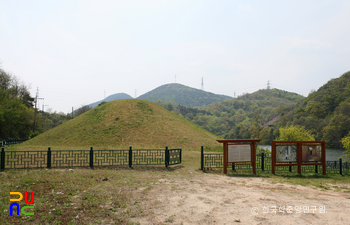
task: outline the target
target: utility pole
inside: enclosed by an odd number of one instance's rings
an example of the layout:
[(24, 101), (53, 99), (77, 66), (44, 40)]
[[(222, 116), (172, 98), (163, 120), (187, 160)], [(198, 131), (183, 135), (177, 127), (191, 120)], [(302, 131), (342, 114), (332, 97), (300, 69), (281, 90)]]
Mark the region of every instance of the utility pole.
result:
[(270, 81), (268, 81), (267, 84), (267, 88), (269, 91), (270, 87)]
[(44, 112), (44, 106), (48, 106), (49, 105), (44, 105), (44, 103), (43, 101), (42, 108), (42, 112)]
[(33, 132), (35, 132), (36, 126), (36, 115), (38, 100), (44, 100), (44, 98), (39, 98), (39, 89), (37, 86), (37, 91), (35, 99), (35, 108), (34, 117), (34, 121)]

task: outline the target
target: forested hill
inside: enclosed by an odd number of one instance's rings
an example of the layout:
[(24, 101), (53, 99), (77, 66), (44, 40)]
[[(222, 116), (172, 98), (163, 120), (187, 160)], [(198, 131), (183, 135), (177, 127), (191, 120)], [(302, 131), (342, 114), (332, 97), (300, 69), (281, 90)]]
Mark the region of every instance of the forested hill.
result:
[(138, 99), (148, 100), (154, 102), (159, 101), (157, 100), (168, 102), (177, 103), (183, 106), (195, 107), (198, 106), (205, 106), (217, 102), (227, 99), (232, 99), (232, 97), (228, 96), (215, 94), (201, 90), (193, 88), (181, 84), (173, 83), (164, 85), (163, 85), (138, 97)]
[[(275, 116), (280, 115), (283, 110), (294, 105), (305, 97), (300, 95), (276, 89), (260, 90), (251, 94), (246, 94), (235, 99), (230, 99), (211, 104), (205, 107), (194, 108), (163, 102), (156, 102), (171, 111), (177, 114), (180, 114), (187, 119), (201, 126), (211, 132), (224, 138), (232, 138), (236, 139), (243, 138), (259, 138), (261, 129), (262, 129), (261, 123), (266, 120)], [(270, 140), (268, 136), (265, 141), (267, 144)]]
[(262, 89), (260, 90), (250, 94), (246, 94), (238, 97), (239, 98), (236, 99), (245, 101), (250, 100), (255, 102), (260, 106), (266, 106), (277, 107), (281, 105), (283, 105), (287, 107), (291, 106), (299, 102), (305, 98), (305, 97), (296, 93), (294, 93), (282, 90), (276, 89)]
[(90, 104), (89, 105), (90, 108), (93, 108), (97, 106), (101, 103), (103, 102), (107, 102), (121, 99), (130, 99), (134, 98), (129, 95), (124, 93), (117, 93), (112, 95), (111, 95), (104, 99), (100, 101), (95, 102)]
[(291, 111), (281, 118), (285, 121), (284, 124), (296, 124), (304, 126), (315, 134), (316, 140), (325, 140), (328, 146), (338, 148), (342, 147), (340, 140), (350, 132), (350, 71), (337, 78), (331, 80), (314, 92), (309, 94), (309, 96), (302, 101)]

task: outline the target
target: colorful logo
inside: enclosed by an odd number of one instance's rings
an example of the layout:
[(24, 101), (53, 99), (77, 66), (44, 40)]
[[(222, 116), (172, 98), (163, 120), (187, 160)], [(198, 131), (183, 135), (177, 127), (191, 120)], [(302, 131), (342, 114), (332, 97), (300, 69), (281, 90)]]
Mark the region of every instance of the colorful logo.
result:
[[(15, 203), (20, 201), (24, 198), (23, 197), (22, 193), (18, 192), (10, 192), (10, 195), (19, 195), (19, 198), (15, 199), (10, 199), (11, 202), (15, 202), (10, 205), (10, 215), (13, 215), (13, 207), (16, 206), (17, 206), (17, 215), (21, 214), (20, 213), (20, 207), (18, 203)], [(31, 200), (29, 203), (28, 198), (28, 192), (25, 192), (25, 195), (24, 200), (26, 204), (30, 205), (34, 203), (34, 192), (31, 192)], [(34, 215), (34, 212), (25, 212), (25, 209), (30, 208), (34, 209), (34, 206), (23, 206), (21, 209), (22, 214), (25, 215)]]

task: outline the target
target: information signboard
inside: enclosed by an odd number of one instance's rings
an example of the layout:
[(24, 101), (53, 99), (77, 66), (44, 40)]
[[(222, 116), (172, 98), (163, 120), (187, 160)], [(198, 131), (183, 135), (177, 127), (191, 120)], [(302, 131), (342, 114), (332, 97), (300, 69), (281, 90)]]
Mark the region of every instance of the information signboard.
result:
[(296, 162), (297, 160), (297, 145), (284, 145), (286, 146), (280, 145), (282, 146), (276, 146), (276, 162)]
[(224, 140), (217, 140), (219, 143), (223, 143), (223, 168), (225, 175), (227, 172), (227, 168), (229, 163), (232, 164), (232, 168), (234, 171), (235, 166), (238, 165), (251, 165), (253, 174), (256, 174), (256, 143), (261, 141), (263, 139), (228, 139)]
[(315, 173), (318, 173), (318, 166), (322, 166), (322, 171), (323, 175), (326, 175), (326, 145), (325, 141), (272, 141), (272, 158), (271, 163), (272, 169), (272, 173), (275, 174), (275, 167), (285, 167), (289, 166), (289, 171), (292, 172), (292, 167), (297, 165), (298, 169), (298, 173), (301, 174), (302, 166), (315, 166)]
[(228, 163), (239, 162), (250, 162), (251, 160), (251, 146), (250, 144), (247, 144), (243, 145), (228, 145)]

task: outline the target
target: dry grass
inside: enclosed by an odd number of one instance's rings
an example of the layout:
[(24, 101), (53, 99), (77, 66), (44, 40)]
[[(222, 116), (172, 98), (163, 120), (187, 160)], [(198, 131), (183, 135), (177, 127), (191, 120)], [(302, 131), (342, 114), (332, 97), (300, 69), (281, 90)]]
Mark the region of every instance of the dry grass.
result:
[[(146, 208), (143, 208), (143, 204), (147, 201), (147, 193), (152, 187), (156, 181), (160, 177), (160, 173), (169, 171), (163, 168), (142, 167), (135, 170), (126, 168), (122, 168), (88, 169), (84, 168), (74, 169), (53, 169), (49, 170), (45, 169), (35, 170), (10, 170), (0, 173), (1, 183), (0, 187), (2, 191), (0, 195), (1, 202), (0, 207), (0, 224), (11, 224), (15, 223), (24, 224), (112, 224), (124, 224), (131, 218), (144, 216)], [(9, 216), (10, 196), (10, 192), (35, 192), (35, 198), (34, 202), (35, 210), (35, 216)], [(23, 200), (20, 203), (21, 206), (26, 205)]]

